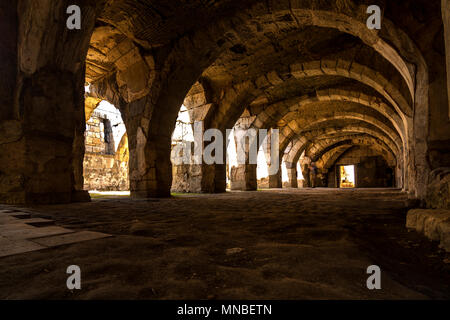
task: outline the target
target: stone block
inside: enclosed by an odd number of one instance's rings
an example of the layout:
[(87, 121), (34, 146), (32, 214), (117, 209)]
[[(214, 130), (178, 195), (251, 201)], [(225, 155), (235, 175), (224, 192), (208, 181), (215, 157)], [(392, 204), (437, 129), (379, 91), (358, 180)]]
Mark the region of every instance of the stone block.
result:
[(347, 76), (349, 76), (349, 71), (351, 66), (351, 62), (346, 60), (339, 59), (337, 62), (336, 68), (337, 72), (338, 75)]
[(52, 235), (57, 235), (61, 234), (70, 233), (74, 231), (68, 229), (56, 226), (52, 226), (39, 228), (31, 226), (24, 224), (9, 224), (7, 225), (0, 225), (0, 235), (9, 239), (14, 240), (20, 240), (36, 238)]
[(293, 76), (297, 78), (303, 78), (306, 74), (304, 73), (302, 64), (298, 63), (290, 65), (290, 71)]
[(426, 203), (428, 208), (446, 209), (450, 209), (450, 170), (447, 168), (443, 168), (434, 170), (431, 175), (430, 182), (427, 188), (426, 199)]
[(323, 75), (323, 72), (321, 68), (321, 61), (312, 61), (314, 62), (309, 62), (303, 63), (303, 69), (306, 75), (311, 77), (312, 76), (318, 76)]
[(336, 71), (337, 61), (335, 60), (322, 60), (321, 63), (321, 67), (324, 73), (330, 75), (337, 75), (337, 69)]
[(409, 211), (407, 215), (406, 224), (407, 228), (416, 230), (418, 232), (423, 234), (431, 240), (439, 242), (440, 247), (450, 253), (450, 210), (436, 209), (415, 209)]
[(39, 245), (48, 247), (52, 247), (82, 242), (87, 241), (100, 239), (110, 237), (112, 236), (107, 234), (97, 232), (87, 231), (79, 231), (81, 232), (76, 232), (68, 234), (46, 237), (35, 239), (32, 240)]
[(14, 240), (10, 239), (0, 236), (0, 257), (4, 257), (23, 253), (30, 252), (38, 250), (45, 249), (46, 247), (28, 240)]

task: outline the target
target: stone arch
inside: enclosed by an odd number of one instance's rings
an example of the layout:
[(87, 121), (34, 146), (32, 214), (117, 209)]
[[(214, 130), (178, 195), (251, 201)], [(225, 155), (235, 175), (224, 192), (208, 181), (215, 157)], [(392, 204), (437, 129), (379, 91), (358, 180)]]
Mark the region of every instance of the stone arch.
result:
[(118, 146), (118, 148), (116, 152), (116, 159), (122, 162), (128, 162), (129, 160), (129, 153), (128, 140), (128, 136), (126, 132), (122, 137)]
[[(348, 144), (344, 144), (336, 147), (337, 148), (332, 148), (323, 153), (319, 159), (317, 161), (319, 168), (322, 168), (323, 170), (327, 170), (331, 168), (338, 159), (340, 157), (345, 153), (354, 147), (360, 145)], [(389, 164), (389, 159), (385, 156), (381, 154), (380, 154), (388, 164)], [(373, 147), (365, 145), (368, 147), (372, 148)], [(395, 164), (391, 162), (390, 164)]]
[[(84, 144), (85, 148), (83, 164), (84, 189), (87, 191), (129, 191), (129, 155), (128, 138), (125, 123), (122, 117), (123, 113), (114, 105), (105, 100), (88, 96), (86, 99), (86, 119), (86, 123), (85, 140)], [(93, 100), (92, 104), (88, 103)]]
[(391, 23), (387, 23), (390, 32), (383, 33), (381, 38), (379, 31), (373, 30), (368, 30), (366, 25), (367, 15), (366, 13), (367, 5), (358, 5), (350, 1), (348, 5), (342, 6), (337, 3), (321, 3), (322, 8), (318, 9), (316, 4), (312, 1), (303, 1), (305, 2), (291, 1), (280, 2), (274, 1), (268, 1), (270, 2), (257, 4), (252, 8), (241, 11), (233, 22), (233, 26), (228, 29), (227, 38), (240, 39), (239, 34), (247, 34), (256, 29), (256, 25), (255, 21), (268, 25), (272, 24), (277, 26), (273, 29), (283, 30), (285, 28), (292, 28), (310, 25), (336, 29), (342, 32), (351, 34), (359, 38), (369, 46), (373, 48), (396, 68), (405, 80), (408, 85), (411, 95), (414, 95), (414, 76), (412, 70), (398, 52), (404, 53), (405, 49), (397, 50), (391, 46), (393, 42), (398, 46), (400, 41), (394, 41), (395, 36), (398, 32), (396, 27)]
[[(341, 111), (332, 113), (327, 115), (326, 119), (330, 120), (332, 118), (333, 120), (340, 119), (358, 119), (360, 120), (369, 119), (372, 124), (384, 131), (391, 140), (396, 143), (398, 152), (406, 149), (406, 145), (405, 141), (402, 141), (402, 132), (397, 131), (376, 118), (367, 116), (363, 110), (358, 110), (358, 112)], [(284, 114), (287, 119), (277, 117), (276, 121), (268, 121), (272, 123), (278, 121), (287, 124), (281, 132), (281, 136), (284, 137), (290, 137), (290, 133), (293, 129), (306, 126), (307, 125), (306, 120), (311, 121), (318, 120), (309, 118), (304, 114), (296, 113), (300, 112), (300, 108), (295, 107), (290, 109), (290, 114), (291, 114), (297, 118), (304, 117), (305, 121), (298, 124), (294, 122), (295, 120), (288, 122), (289, 121), (287, 116), (289, 113)], [(307, 107), (314, 107), (315, 105), (324, 101), (329, 101), (331, 100), (326, 100), (304, 97), (298, 105), (303, 106), (303, 111), (305, 111)], [(284, 147), (282, 138), (281, 142), (281, 151)], [(257, 123), (256, 119), (253, 123)]]
[(339, 157), (340, 157), (346, 152), (354, 146), (352, 145), (343, 145), (326, 152), (318, 162), (318, 166), (319, 166), (327, 170), (337, 161)]
[[(370, 148), (373, 149), (371, 145), (361, 144), (343, 144), (330, 149), (326, 151), (316, 160), (318, 163), (319, 168), (326, 170), (330, 169), (330, 168), (336, 161), (339, 157), (336, 158), (335, 155), (341, 151), (336, 149), (343, 147), (343, 149), (347, 149), (344, 152), (344, 153), (353, 147), (358, 146), (365, 146)], [(391, 160), (393, 159), (389, 159), (386, 155), (380, 154), (381, 157), (385, 160), (387, 164), (391, 166), (395, 166), (397, 164)]]
[(318, 125), (338, 119), (351, 119), (358, 120), (361, 122), (365, 122), (379, 129), (396, 145), (396, 150), (403, 151), (403, 146), (398, 136), (396, 136), (395, 132), (389, 128), (377, 119), (367, 116), (363, 117), (357, 114), (349, 114), (341, 113), (343, 114), (334, 115), (333, 118), (328, 118), (322, 119), (310, 124), (308, 127), (302, 128), (296, 120), (291, 121), (280, 133), (280, 151), (282, 155), (292, 137), (299, 134), (301, 135), (301, 132), (309, 131), (312, 128)]
[(184, 100), (183, 104), (187, 109), (189, 111), (189, 115), (192, 122), (201, 121), (206, 121), (209, 112), (213, 105), (211, 95), (208, 88), (206, 83), (200, 79), (200, 81), (197, 81), (192, 87), (186, 96)]
[[(283, 75), (275, 71), (270, 72), (253, 81), (248, 80), (242, 83), (237, 84), (231, 89), (226, 91), (221, 102), (221, 108), (217, 109), (216, 116), (211, 127), (225, 128), (235, 121), (242, 112), (242, 110), (260, 95), (263, 94), (263, 90), (269, 87), (275, 87), (281, 83), (283, 83), (283, 79), (290, 77), (300, 79), (319, 76), (338, 76), (347, 77), (362, 82), (359, 77), (350, 77), (348, 71), (337, 74), (329, 68), (327, 69), (321, 66), (321, 62), (317, 63), (312, 63), (313, 67), (312, 71), (308, 71), (296, 76), (289, 71), (287, 75)], [(389, 114), (389, 119), (395, 117), (398, 122), (393, 124), (398, 131), (401, 138), (405, 138), (403, 132), (400, 128), (406, 126), (405, 116), (397, 106), (396, 112), (392, 110)], [(384, 103), (380, 108), (376, 101), (373, 105), (364, 101), (364, 92), (358, 95), (363, 97), (358, 103), (362, 101), (361, 105), (368, 105), (378, 111), (387, 112), (388, 105)], [(283, 114), (282, 110), (288, 110), (290, 106), (282, 104), (285, 102), (279, 102), (280, 109), (273, 106), (268, 107), (269, 112), (275, 113), (279, 112)], [(378, 79), (372, 82), (381, 82), (377, 86), (372, 84), (368, 81), (364, 84), (369, 87), (374, 86), (380, 95), (386, 90), (382, 89), (385, 85)], [(259, 119), (255, 120), (256, 127), (259, 121), (261, 122), (269, 120), (267, 113), (262, 115)], [(249, 179), (253, 181), (252, 179), (254, 168), (252, 167), (245, 170), (249, 174)], [(389, 131), (392, 138), (396, 135), (384, 125), (378, 122), (384, 129)], [(329, 98), (324, 94), (323, 98), (318, 98), (318, 101), (325, 101)], [(407, 149), (407, 141), (400, 149)], [(354, 61), (353, 64), (349, 62), (348, 65), (358, 65)], [(385, 99), (389, 98), (389, 94), (385, 94)], [(336, 64), (344, 59), (336, 60)], [(370, 68), (364, 67), (362, 72)], [(296, 102), (295, 98), (288, 101)], [(326, 90), (322, 90), (319, 94), (326, 92)], [(309, 95), (304, 99), (309, 100)], [(301, 67), (303, 71), (303, 63)], [(354, 98), (350, 100), (358, 100)], [(281, 145), (281, 149), (285, 148)], [(308, 62), (307, 65), (312, 65)], [(324, 73), (323, 69), (327, 70)]]
[[(203, 71), (225, 50), (232, 49), (239, 51), (236, 47), (242, 40), (254, 35), (257, 40), (266, 31), (265, 27), (274, 29), (276, 36), (291, 28), (296, 30), (308, 25), (332, 28), (356, 36), (384, 57), (400, 76), (400, 86), (391, 86), (395, 81), (385, 75), (379, 82), (387, 100), (396, 102), (400, 109), (408, 104), (404, 124), (407, 137), (408, 166), (414, 174), (409, 182), (410, 190), (421, 196), (428, 176), (427, 152), (428, 114), (428, 81), (427, 66), (420, 52), (408, 36), (388, 21), (381, 31), (367, 31), (365, 5), (358, 5), (351, 1), (318, 4), (314, 1), (268, 1), (255, 4), (247, 8), (234, 7), (215, 21), (211, 18), (197, 30), (194, 25), (180, 33), (162, 30), (164, 41), (152, 44), (150, 38), (144, 39), (147, 31), (137, 29), (133, 24), (138, 22), (142, 24), (145, 20), (130, 16), (126, 26), (118, 17), (101, 18), (99, 25), (119, 38), (126, 34), (125, 39), (119, 43), (116, 56), (112, 53), (107, 62), (114, 66), (110, 69), (88, 62), (89, 70), (102, 76), (94, 82), (100, 82), (114, 73), (121, 108), (130, 129), (130, 145), (134, 146), (131, 157), (136, 168), (134, 176), (136, 196), (167, 195), (166, 186), (168, 176), (166, 160), (170, 157), (166, 144), (175, 115), (174, 111)], [(82, 94), (78, 92), (83, 82), (83, 64), (86, 46), (90, 39), (84, 34), (65, 30), (63, 20), (60, 16), (68, 2), (64, 0), (59, 4), (47, 3), (39, 9), (28, 1), (21, 1), (14, 11), (21, 12), (11, 33), (17, 33), (18, 45), (14, 50), (18, 52), (17, 72), (8, 72), (16, 82), (7, 100), (11, 107), (2, 116), (2, 120), (7, 119), (6, 128), (15, 127), (26, 136), (21, 145), (10, 147), (25, 150), (28, 145), (39, 144), (32, 132), (41, 131), (52, 137), (55, 132), (55, 149), (46, 151), (48, 161), (34, 162), (38, 168), (51, 167), (50, 161), (68, 165), (70, 174), (58, 172), (65, 182), (62, 198), (76, 200), (79, 183), (79, 162), (81, 153)], [(6, 166), (2, 171), (6, 181), (11, 178), (15, 189), (27, 189), (32, 199), (40, 179), (45, 180), (48, 169), (43, 170), (29, 179), (30, 185), (21, 185), (22, 178), (14, 180), (14, 168)], [(44, 118), (60, 110), (57, 98), (50, 98), (49, 91), (56, 97), (69, 100), (69, 107), (61, 112), (68, 118), (70, 112), (76, 119), (64, 128), (58, 124), (53, 131), (45, 125), (52, 120)], [(90, 35), (105, 1), (99, 1), (94, 5), (80, 1), (87, 9), (83, 11), (83, 31)], [(324, 58), (318, 61), (323, 74), (330, 75), (338, 68), (339, 60)], [(55, 92), (51, 92), (47, 84), (49, 80), (61, 82)], [(285, 73), (279, 72), (266, 77), (270, 81), (278, 81), (277, 77), (283, 79)], [(14, 135), (4, 137), (8, 144), (16, 143), (19, 138)], [(133, 83), (129, 76), (133, 72), (140, 75), (140, 81)], [(356, 63), (348, 69), (363, 77)], [(302, 65), (296, 72), (305, 74), (311, 70)], [(55, 154), (64, 154), (65, 161), (55, 159)], [(108, 22), (123, 32), (111, 31)], [(31, 172), (22, 160), (23, 172)], [(403, 89), (405, 84), (411, 96), (406, 96)], [(73, 187), (69, 197), (68, 187), (70, 183)], [(58, 143), (66, 138), (66, 144)], [(70, 153), (68, 140), (72, 144)], [(391, 83), (384, 83), (387, 78)]]
[[(211, 124), (212, 127), (226, 127), (234, 124), (246, 106), (252, 101), (262, 94), (264, 89), (282, 83), (284, 78), (293, 77), (291, 78), (302, 79), (320, 76), (339, 76), (360, 82), (374, 89), (390, 103), (395, 108), (396, 112), (403, 121), (403, 126), (407, 126), (404, 110), (407, 114), (411, 114), (411, 109), (406, 101), (392, 84), (386, 79), (378, 73), (366, 66), (362, 66), (354, 62), (339, 59), (333, 62), (325, 61), (323, 66), (321, 61), (316, 61), (295, 65), (291, 65), (290, 71), (286, 74), (282, 75), (274, 71), (259, 77), (255, 82), (247, 80), (243, 83), (235, 85), (224, 94), (221, 104), (221, 108), (217, 110), (217, 114)], [(273, 109), (266, 114), (262, 114), (261, 118), (277, 111)], [(390, 96), (395, 96), (399, 99), (398, 103)], [(256, 123), (257, 128), (262, 123)], [(265, 118), (259, 119), (264, 123)], [(376, 103), (370, 106), (376, 107)], [(366, 103), (363, 101), (358, 102)]]
[(94, 111), (98, 106), (101, 103), (102, 99), (100, 99), (88, 96), (88, 97), (85, 98), (85, 120), (88, 121)]
[[(301, 79), (323, 75), (324, 76), (337, 76), (348, 77), (357, 81), (361, 81), (360, 77), (350, 77), (350, 72), (344, 70), (338, 74), (329, 68), (326, 69), (319, 63), (306, 64), (314, 66), (311, 71), (303, 72), (299, 75), (293, 75), (291, 70), (286, 77), (274, 71), (272, 71), (266, 74), (253, 81), (248, 80), (233, 87), (224, 93), (221, 103), (221, 108), (215, 109), (216, 115), (213, 120), (211, 127), (218, 127), (223, 129), (233, 124), (242, 112), (242, 110), (260, 95), (263, 94), (263, 90), (269, 87), (275, 87), (281, 83), (284, 83), (282, 79), (290, 77), (294, 78)], [(363, 92), (355, 96), (363, 98), (351, 98), (350, 101), (357, 101), (363, 105), (367, 105), (385, 114), (387, 113), (391, 119), (395, 118), (398, 121), (393, 123), (402, 138), (405, 137), (401, 128), (406, 126), (405, 122), (403, 121), (404, 117), (403, 113), (397, 108), (397, 113), (391, 109), (390, 113), (388, 105), (384, 103), (380, 106), (380, 102), (376, 101), (372, 104), (367, 101), (369, 99)], [(268, 111), (255, 120), (255, 127), (261, 126), (264, 127), (264, 121), (269, 120), (269, 113), (274, 114), (280, 112), (278, 107), (269, 106), (266, 111)], [(326, 95), (326, 90), (322, 90), (317, 95), (321, 98), (317, 98), (318, 101), (327, 101), (330, 93)], [(381, 88), (385, 86), (382, 81), (375, 87), (371, 82), (367, 81), (365, 84), (369, 86), (372, 85), (382, 94), (385, 90)], [(283, 106), (283, 102), (278, 102), (282, 109), (289, 110), (288, 106)], [(308, 102), (314, 99), (309, 97), (304, 97)], [(364, 72), (370, 68), (366, 67), (360, 72)], [(289, 99), (295, 103), (297, 99)], [(344, 60), (336, 60), (336, 64), (340, 61), (345, 61)], [(385, 94), (386, 99), (390, 96)], [(322, 68), (329, 71), (324, 72)], [(379, 79), (372, 81), (375, 82), (379, 81)], [(346, 101), (343, 98), (338, 100)], [(349, 61), (347, 65), (352, 65)], [(353, 66), (358, 65), (353, 62)], [(331, 91), (332, 95), (336, 91)], [(303, 63), (301, 67), (303, 71)], [(404, 148), (407, 148), (405, 144)]]
[[(166, 180), (171, 180), (165, 164), (170, 156), (168, 144), (170, 134), (162, 134), (162, 130), (172, 131), (176, 116), (175, 109), (179, 107), (189, 89), (205, 68), (211, 64), (224, 49), (230, 49), (233, 39), (239, 39), (235, 32), (237, 26), (249, 27), (246, 23), (249, 16), (264, 16), (262, 8), (268, 4), (257, 4), (254, 9), (259, 14), (241, 15), (248, 10), (244, 10), (235, 16), (233, 21), (222, 21), (218, 24), (214, 24), (205, 30), (199, 31), (180, 40), (168, 56), (160, 69), (163, 86), (150, 91), (153, 98), (143, 101), (145, 113), (152, 114), (152, 122), (156, 124), (149, 127), (149, 122), (140, 127), (142, 132), (141, 136), (148, 151), (144, 152), (149, 158), (146, 171), (149, 175), (144, 181), (153, 181), (147, 188), (145, 182), (141, 189), (152, 189), (161, 182), (161, 186), (158, 190), (168, 190), (169, 186)], [(310, 11), (298, 11), (295, 7), (299, 4), (293, 3), (281, 9), (278, 4), (270, 4), (278, 9), (274, 12), (290, 14), (295, 10), (295, 25), (319, 25), (325, 27), (330, 27), (356, 35), (372, 46), (397, 68), (411, 88), (412, 77), (407, 67), (398, 53), (385, 42), (377, 37), (376, 32), (368, 32), (365, 23), (366, 14), (361, 10), (357, 11), (361, 20), (352, 20), (349, 15)], [(174, 68), (175, 63), (184, 53), (185, 63)], [(161, 108), (153, 108), (156, 104), (166, 106), (164, 118)], [(165, 79), (178, 79), (167, 88)], [(153, 195), (166, 195), (167, 192), (157, 192)], [(161, 169), (161, 174), (156, 166), (157, 161)], [(210, 42), (211, 46), (205, 45), (205, 40)], [(273, 20), (273, 13), (267, 16)], [(335, 18), (331, 24), (330, 17)], [(159, 135), (158, 140), (155, 135)]]
[[(428, 122), (427, 114), (428, 106), (428, 100), (426, 97), (427, 84), (428, 78), (426, 65), (420, 51), (418, 50), (413, 41), (406, 36), (401, 30), (396, 29), (392, 23), (386, 21), (389, 28), (388, 32), (383, 28), (381, 33), (385, 39), (389, 39), (389, 43), (395, 43), (397, 49), (403, 56), (409, 58), (405, 60), (414, 61), (417, 68), (417, 75), (415, 84), (417, 87), (414, 93), (415, 114), (420, 116), (414, 118), (414, 122), (410, 119), (404, 120), (408, 125), (408, 142), (409, 158), (408, 163), (413, 163), (415, 158), (420, 166), (424, 168), (421, 172), (422, 177), (417, 177), (423, 184), (427, 165), (423, 155), (426, 154), (426, 139), (421, 138), (417, 139), (413, 137), (416, 131), (418, 136), (424, 137), (423, 132), (427, 132), (424, 127)], [(386, 43), (377, 42), (377, 45), (380, 50), (386, 49)], [(414, 184), (415, 178), (410, 181), (411, 190), (415, 189)], [(410, 64), (408, 68), (413, 75), (414, 73), (414, 67)], [(392, 48), (388, 48), (385, 52), (392, 53)], [(409, 87), (411, 90), (413, 81), (409, 81)], [(423, 194), (423, 187), (419, 187), (422, 191), (416, 191)], [(407, 69), (402, 68), (404, 72)], [(417, 152), (420, 148), (421, 152)], [(403, 66), (406, 64), (402, 62)]]
[[(325, 126), (324, 128), (311, 130), (307, 127), (304, 131), (299, 127), (297, 131), (288, 138), (285, 137), (280, 139), (286, 139), (287, 143), (280, 141), (280, 153), (283, 157), (284, 162), (291, 164), (294, 164), (298, 162), (301, 155), (313, 141), (319, 138), (335, 138), (340, 135), (349, 134), (367, 135), (385, 145), (385, 150), (394, 155), (401, 155), (402, 145), (398, 145), (381, 130), (372, 125), (364, 121), (357, 125), (353, 124), (347, 124), (338, 128), (334, 128)], [(395, 157), (397, 163), (399, 164), (397, 169), (398, 185), (402, 185), (405, 173), (403, 164), (405, 159), (399, 159)]]
[[(323, 175), (327, 178), (329, 184), (329, 179), (330, 169), (335, 165), (337, 161), (348, 153), (353, 151), (357, 147), (364, 147), (367, 149), (376, 151), (374, 153), (381, 157), (384, 161), (387, 167), (391, 168), (395, 167), (395, 163), (388, 158), (377, 150), (372, 147), (374, 146), (347, 144), (340, 145), (335, 147), (337, 148), (332, 148), (323, 153), (321, 157), (317, 160), (316, 164)], [(399, 183), (398, 178), (396, 182), (392, 181), (394, 184), (394, 186)]]
[(385, 151), (380, 153), (384, 157), (386, 161), (394, 166), (396, 165), (397, 161), (396, 155), (393, 152), (385, 143), (371, 136), (363, 136), (344, 136), (327, 139), (323, 145), (316, 141), (312, 147), (307, 150), (306, 155), (308, 156), (314, 161), (318, 159), (327, 151), (334, 148), (338, 145), (348, 144), (353, 145), (359, 145), (374, 146), (378, 150)]
[(396, 145), (391, 141), (385, 137), (383, 137), (383, 134), (375, 129), (368, 126), (362, 126), (348, 125), (342, 127), (338, 129), (329, 128), (325, 129), (321, 129), (312, 131), (307, 134), (300, 135), (298, 138), (292, 140), (293, 145), (289, 152), (285, 157), (286, 162), (294, 163), (298, 162), (301, 155), (306, 148), (307, 144), (310, 140), (320, 136), (340, 134), (366, 134), (371, 136), (384, 142), (394, 154), (398, 154), (399, 152)]
[[(291, 177), (297, 177), (297, 163), (300, 159), (300, 154), (303, 154), (313, 161), (319, 161), (322, 157), (324, 153), (343, 146), (367, 146), (374, 147), (385, 160), (390, 167), (396, 167), (398, 161), (396, 155), (387, 144), (378, 138), (365, 133), (344, 133), (341, 132), (324, 136), (319, 136), (307, 139), (303, 137), (304, 139), (297, 140), (299, 143), (291, 147), (284, 156), (284, 161), (289, 174), (289, 185), (292, 187), (297, 188), (296, 180)], [(396, 181), (397, 185), (401, 185), (401, 176), (398, 176), (400, 170), (396, 170)], [(323, 169), (322, 174), (328, 175), (328, 168), (318, 167)], [(302, 170), (303, 175), (308, 174)], [(306, 183), (308, 184), (309, 178)]]
[[(316, 91), (314, 96), (304, 96), (290, 100), (286, 105), (289, 108), (281, 109), (277, 108), (277, 102), (274, 107), (270, 106), (257, 115), (252, 125), (252, 127), (256, 129), (267, 128), (274, 126), (285, 116), (287, 112), (296, 112), (309, 105), (312, 104), (325, 101), (331, 102), (336, 101), (346, 101), (356, 103), (373, 109), (387, 118), (397, 131), (404, 142), (406, 138), (405, 133), (404, 124), (398, 114), (392, 110), (389, 106), (376, 96), (370, 96), (364, 93), (348, 90), (331, 88), (327, 90), (320, 90)], [(284, 104), (287, 102), (283, 101), (279, 102)]]

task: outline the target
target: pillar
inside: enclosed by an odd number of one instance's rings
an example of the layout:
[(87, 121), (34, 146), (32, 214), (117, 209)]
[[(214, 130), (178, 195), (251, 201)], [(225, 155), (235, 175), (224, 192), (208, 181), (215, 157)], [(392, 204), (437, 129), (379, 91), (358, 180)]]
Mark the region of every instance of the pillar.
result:
[(444, 27), (444, 34), (446, 51), (447, 71), (447, 81), (448, 105), (448, 111), (449, 111), (448, 115), (450, 119), (450, 1), (448, 0), (442, 0), (442, 11)]
[(165, 197), (170, 197), (170, 192), (172, 181), (172, 166), (170, 158), (171, 152), (171, 136), (167, 135), (167, 130), (160, 132), (149, 130), (150, 119), (146, 119), (145, 109), (151, 104), (151, 98), (148, 94), (147, 96), (131, 102), (126, 107), (126, 116), (124, 120), (126, 125), (128, 135), (130, 156), (129, 161), (129, 167), (130, 189), (131, 197), (137, 199), (142, 198)]
[(304, 164), (301, 164), (302, 173), (304, 180), (303, 188), (307, 188), (311, 186), (309, 165), (306, 163), (302, 163)]
[(231, 169), (230, 186), (231, 190), (252, 191), (257, 191), (257, 164), (246, 164), (244, 165), (239, 165)]
[[(0, 41), (2, 50), (1, 68), (3, 76), (0, 85), (1, 98), (0, 103), (0, 202), (11, 204), (60, 203), (89, 200), (89, 194), (83, 190), (82, 164), (84, 155), (84, 91), (85, 71), (84, 62), (87, 52), (97, 13), (101, 10), (100, 2), (87, 4), (83, 1), (54, 1), (43, 4), (32, 1), (23, 0), (19, 3), (20, 9), (9, 3), (0, 5), (0, 9), (3, 18), (0, 27), (5, 35)], [(82, 9), (83, 15), (82, 22), (83, 30), (67, 30), (66, 23), (67, 16), (66, 9), (71, 4), (78, 4)]]
[(286, 162), (286, 167), (289, 180), (288, 185), (289, 188), (298, 188), (298, 178), (297, 167), (295, 163)]
[[(220, 130), (223, 138), (223, 147), (222, 154), (223, 158), (217, 156), (216, 159), (217, 163), (210, 164), (206, 164), (202, 157), (201, 190), (202, 193), (222, 193), (226, 192), (227, 184), (227, 175), (226, 154), (227, 156), (226, 131), (224, 130)], [(203, 149), (200, 151), (203, 153), (206, 147), (213, 142), (209, 142), (201, 141), (203, 145)], [(203, 132), (208, 128), (203, 127)], [(203, 133), (201, 138), (203, 139)], [(205, 123), (202, 124), (205, 126)]]
[(281, 164), (276, 174), (270, 175), (269, 176), (269, 188), (282, 188), (282, 177)]

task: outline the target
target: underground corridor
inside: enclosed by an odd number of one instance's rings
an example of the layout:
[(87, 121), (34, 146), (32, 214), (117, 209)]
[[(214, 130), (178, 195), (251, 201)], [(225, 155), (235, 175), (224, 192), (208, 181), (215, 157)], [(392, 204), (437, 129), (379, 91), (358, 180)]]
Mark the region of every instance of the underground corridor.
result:
[[(41, 3), (29, 0), (1, 4), (0, 79), (0, 299), (260, 300), (361, 300), (450, 299), (450, 0), (385, 0), (287, 1), (227, 0), (200, 1), (49, 0)], [(82, 287), (66, 285), (68, 265), (82, 271)], [(369, 286), (369, 269), (374, 266), (381, 271), (381, 285)]]

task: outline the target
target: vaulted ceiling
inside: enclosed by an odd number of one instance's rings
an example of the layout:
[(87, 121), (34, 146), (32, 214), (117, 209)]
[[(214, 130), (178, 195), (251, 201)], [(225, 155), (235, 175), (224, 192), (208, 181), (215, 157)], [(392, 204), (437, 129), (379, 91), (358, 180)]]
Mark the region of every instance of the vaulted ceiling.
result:
[[(282, 133), (282, 150), (300, 140), (300, 148), (286, 157), (297, 160), (298, 152), (324, 138), (334, 142), (325, 148), (341, 147), (343, 143), (377, 145), (392, 163), (402, 163), (407, 142), (407, 118), (412, 116), (417, 65), (408, 58), (414, 53), (405, 40), (426, 24), (434, 23), (438, 1), (415, 1), (412, 8), (410, 1), (354, 1), (350, 0), (324, 1), (270, 1), (263, 3), (251, 0), (193, 1), (153, 1), (109, 0), (98, 20), (87, 57), (87, 81), (94, 83), (121, 70), (128, 69), (139, 60), (146, 62), (132, 72), (150, 74), (141, 76), (150, 82), (158, 63), (170, 55), (177, 61), (186, 60), (198, 65), (199, 74), (191, 84), (192, 90), (187, 95), (195, 95), (202, 91), (208, 103), (215, 104), (211, 111), (212, 124), (225, 127), (233, 126), (239, 118), (251, 118), (250, 122), (253, 127), (278, 128)], [(366, 7), (377, 3), (383, 9), (384, 21), (389, 27), (380, 31), (368, 30), (364, 22), (367, 17)], [(116, 76), (119, 87), (129, 81), (129, 76)], [(196, 61), (197, 52), (202, 52), (203, 59)], [(135, 92), (144, 92), (146, 88), (135, 88)]]

